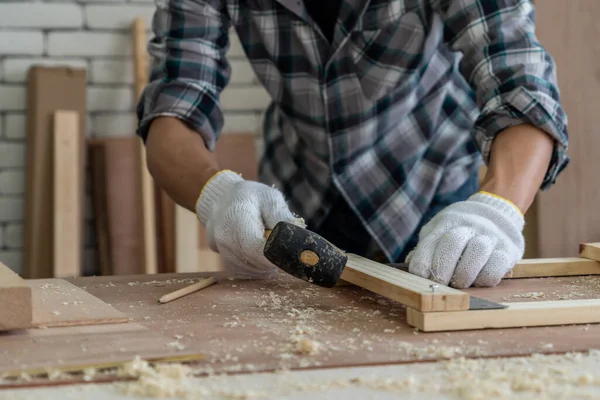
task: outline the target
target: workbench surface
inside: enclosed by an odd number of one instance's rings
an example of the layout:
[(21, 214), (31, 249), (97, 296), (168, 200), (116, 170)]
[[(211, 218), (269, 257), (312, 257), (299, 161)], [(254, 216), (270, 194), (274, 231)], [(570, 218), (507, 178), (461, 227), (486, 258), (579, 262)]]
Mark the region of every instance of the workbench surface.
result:
[[(305, 390), (316, 385), (315, 376), (327, 378), (322, 388), (349, 385), (333, 390), (339, 396), (341, 390), (356, 394), (373, 387), (392, 386), (392, 392), (419, 387), (417, 376), (420, 370), (429, 385), (433, 372), (441, 379), (450, 372), (453, 382), (459, 378), (451, 372), (457, 369), (476, 377), (486, 368), (470, 366), (463, 359), (530, 355), (534, 353), (559, 353), (584, 351), (600, 347), (600, 326), (592, 325), (431, 333), (417, 332), (406, 324), (404, 307), (358, 287), (319, 288), (281, 273), (271, 280), (259, 281), (220, 279), (217, 284), (167, 304), (158, 304), (157, 299), (163, 295), (190, 284), (208, 274), (174, 274), (170, 275), (72, 278), (68, 281), (110, 304), (133, 319), (129, 324), (142, 325), (151, 333), (165, 339), (173, 355), (201, 353), (206, 357), (191, 364), (195, 376), (225, 373), (237, 375), (227, 382), (238, 382), (241, 388), (254, 383), (274, 396), (276, 390), (265, 389), (265, 385), (280, 384), (291, 376), (306, 380)], [(478, 296), (498, 301), (535, 301), (562, 298), (599, 298), (600, 277), (571, 277), (564, 278), (515, 280), (504, 281), (496, 288), (471, 290)], [(587, 367), (581, 369), (582, 374), (596, 373), (599, 357), (595, 355), (581, 359), (568, 357), (557, 363), (576, 362)], [(136, 349), (141, 357), (157, 352), (150, 341), (148, 347), (140, 343)], [(370, 383), (345, 378), (341, 370), (355, 377), (376, 374)], [(86, 352), (90, 352), (105, 335), (99, 334), (86, 343)], [(3, 359), (19, 358), (19, 349), (3, 349)], [(43, 389), (62, 397), (66, 391), (80, 389), (70, 386), (65, 388)], [(454, 358), (451, 364), (444, 363), (434, 366), (423, 362)], [(84, 357), (77, 345), (68, 357)], [(218, 378), (210, 377), (198, 381), (204, 385)], [(581, 379), (586, 390), (588, 375), (571, 379)], [(404, 380), (414, 373), (417, 380), (413, 383)], [(96, 391), (89, 384), (84, 386), (90, 394)], [(490, 366), (489, 376), (500, 376)], [(135, 341), (135, 336), (128, 335), (127, 341)], [(385, 382), (386, 373), (394, 379)], [(118, 342), (112, 351), (119, 353)], [(104, 352), (109, 351), (105, 345), (99, 347)], [(478, 363), (494, 362), (479, 359)], [(540, 363), (540, 368), (551, 363)], [(299, 369), (303, 372), (285, 372)], [(105, 392), (100, 398), (109, 398)]]

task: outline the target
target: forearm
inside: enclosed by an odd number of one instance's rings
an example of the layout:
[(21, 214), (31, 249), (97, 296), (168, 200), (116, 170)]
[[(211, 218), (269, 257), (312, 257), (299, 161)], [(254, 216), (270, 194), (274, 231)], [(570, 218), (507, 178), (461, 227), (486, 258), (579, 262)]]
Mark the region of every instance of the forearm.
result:
[(215, 156), (207, 149), (201, 136), (192, 130), (182, 121), (173, 117), (159, 117), (154, 120), (150, 127), (146, 143), (147, 164), (150, 172), (157, 184), (178, 204), (195, 213), (195, 203), (203, 186), (219, 169)]
[(553, 139), (545, 132), (531, 125), (524, 124), (511, 127), (500, 133), (494, 141), (491, 149), (489, 165), (481, 186), (481, 190), (496, 194), (511, 201), (525, 213), (532, 203), (548, 169), (553, 150)]

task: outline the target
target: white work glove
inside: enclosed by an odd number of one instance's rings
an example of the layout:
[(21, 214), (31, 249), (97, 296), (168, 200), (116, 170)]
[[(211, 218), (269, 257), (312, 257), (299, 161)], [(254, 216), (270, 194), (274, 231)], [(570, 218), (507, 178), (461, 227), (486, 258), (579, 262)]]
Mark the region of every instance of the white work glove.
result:
[(464, 201), (455, 203), (445, 208), (430, 220), (419, 232), (419, 241), (415, 249), (408, 254), (406, 261), (409, 265), (409, 272), (445, 285), (461, 288), (466, 288), (471, 286), (486, 287), (496, 286), (523, 256), (525, 243), (522, 232), (524, 225), (524, 217), (514, 204), (497, 196), (484, 192), (479, 192)]
[(266, 242), (264, 229), (273, 229), (278, 222), (285, 221), (305, 227), (303, 220), (294, 216), (287, 205), (281, 192), (262, 183), (245, 180), (239, 175), (227, 169), (219, 172), (209, 180), (203, 189), (196, 204), (196, 213), (200, 221), (206, 228), (209, 247), (220, 254), (226, 270), (231, 274), (249, 278), (265, 278), (276, 270), (276, 266), (265, 258), (263, 251)]

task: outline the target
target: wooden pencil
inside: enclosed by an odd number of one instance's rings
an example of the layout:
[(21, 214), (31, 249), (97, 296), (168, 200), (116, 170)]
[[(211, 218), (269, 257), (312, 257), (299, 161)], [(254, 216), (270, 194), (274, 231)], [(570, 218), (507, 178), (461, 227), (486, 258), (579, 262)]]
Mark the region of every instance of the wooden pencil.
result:
[(162, 296), (158, 301), (161, 304), (170, 302), (177, 299), (189, 294), (200, 290), (212, 285), (217, 282), (216, 277), (209, 277), (191, 285), (178, 290), (168, 294)]

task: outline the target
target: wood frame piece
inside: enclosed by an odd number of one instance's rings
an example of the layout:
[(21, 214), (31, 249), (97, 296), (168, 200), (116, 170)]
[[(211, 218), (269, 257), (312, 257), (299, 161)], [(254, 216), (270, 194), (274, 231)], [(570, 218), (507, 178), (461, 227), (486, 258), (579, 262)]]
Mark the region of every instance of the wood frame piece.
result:
[(3, 304), (0, 308), (0, 331), (16, 330), (30, 328), (33, 322), (33, 308), (32, 293), (31, 289), (23, 279), (0, 261), (0, 304)]
[[(434, 292), (430, 289), (434, 282), (353, 254), (347, 254), (348, 261), (341, 278), (345, 282), (356, 285), (405, 305), (407, 310), (407, 324), (425, 332), (450, 331), (481, 329), (563, 325), (600, 323), (600, 299), (570, 300), (504, 303), (508, 308), (473, 310), (469, 309), (470, 297), (468, 293), (439, 284)], [(537, 259), (526, 259), (517, 264), (510, 273), (505, 276), (506, 279), (592, 275), (600, 275), (600, 242), (580, 244), (580, 257)]]

